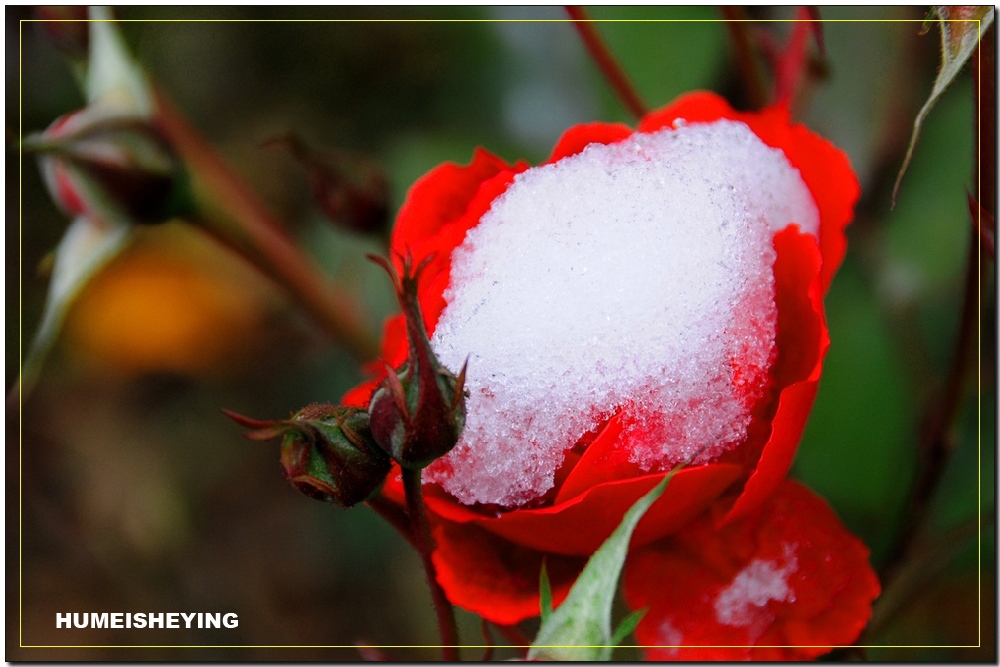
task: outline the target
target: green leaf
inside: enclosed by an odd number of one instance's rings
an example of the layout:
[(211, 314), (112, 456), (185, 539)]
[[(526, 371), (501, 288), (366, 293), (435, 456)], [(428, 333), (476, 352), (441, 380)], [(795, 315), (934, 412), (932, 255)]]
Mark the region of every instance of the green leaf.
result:
[(540, 573), (540, 600), (541, 622), (544, 624), (552, 612), (552, 595), (550, 583), (544, 561), (543, 561)]
[(892, 199), (895, 206), (902, 179), (910, 163), (923, 123), (940, 96), (955, 78), (976, 48), (981, 37), (994, 21), (994, 6), (934, 6), (928, 18), (937, 15), (942, 37), (942, 53), (940, 70), (929, 97), (916, 117), (908, 149), (894, 187)]
[(618, 646), (627, 637), (633, 632), (646, 613), (648, 608), (637, 610), (628, 615), (622, 620), (612, 636), (611, 645)]
[[(638, 618), (627, 617), (623, 623), (626, 633), (620, 625), (613, 638), (611, 631), (611, 612), (619, 577), (625, 561), (631, 536), (639, 521), (651, 505), (662, 495), (670, 480), (681, 466), (677, 466), (655, 487), (632, 506), (624, 516), (620, 525), (592, 556), (562, 604), (544, 619), (527, 659), (556, 660), (609, 660), (615, 643), (632, 630)], [(544, 592), (547, 576), (543, 574), (543, 610), (545, 605)]]

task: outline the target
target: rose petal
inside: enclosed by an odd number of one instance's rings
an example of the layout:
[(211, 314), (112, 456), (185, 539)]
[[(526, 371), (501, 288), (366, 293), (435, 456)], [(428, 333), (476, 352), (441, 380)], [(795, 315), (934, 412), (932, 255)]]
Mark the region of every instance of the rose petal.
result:
[(823, 312), (819, 281), (820, 260), (818, 248), (813, 238), (791, 227), (776, 235), (774, 243), (777, 254), (775, 265), (776, 297), (778, 305), (777, 345), (779, 356), (772, 371), (776, 385), (784, 387), (779, 396), (777, 410), (771, 423), (771, 432), (749, 481), (727, 517), (726, 521), (753, 510), (761, 504), (785, 476), (792, 462), (807, 421), (818, 387), (823, 358), (829, 343)]
[(547, 556), (537, 551), (515, 544), (475, 526), (454, 524), (446, 521), (437, 521), (432, 532), (438, 547), (432, 554), (438, 580), (451, 602), (498, 624), (511, 625), (540, 614), (540, 569), (544, 559), (553, 594), (553, 604), (557, 606), (563, 601), (586, 562), (585, 558)]
[[(438, 489), (430, 490), (424, 495), (428, 510), (451, 522), (476, 525), (522, 545), (544, 552), (567, 555), (583, 555), (593, 553), (618, 525), (627, 509), (661, 480), (666, 472), (601, 484), (570, 500), (550, 507), (503, 512), (495, 516), (486, 516), (459, 504)], [(710, 502), (722, 494), (743, 472), (743, 467), (732, 464), (713, 464), (682, 470), (675, 475), (664, 494), (647, 512), (639, 524), (633, 537), (633, 545), (644, 544), (676, 530), (702, 511)]]
[(571, 127), (561, 136), (546, 163), (551, 163), (582, 152), (587, 146), (593, 143), (610, 144), (627, 138), (635, 132), (626, 125), (619, 123), (614, 124), (595, 122)]
[[(716, 530), (711, 520), (693, 522), (674, 536), (632, 553), (625, 569), (625, 598), (630, 607), (649, 609), (636, 631), (637, 641), (649, 648), (647, 659), (718, 660), (808, 660), (829, 651), (832, 646), (854, 643), (870, 617), (872, 601), (881, 589), (868, 561), (868, 549), (842, 526), (826, 502), (797, 482), (785, 481), (760, 511)], [(667, 648), (673, 644), (692, 648)], [(725, 508), (715, 507), (716, 515)]]
[(415, 182), (408, 192), (405, 201), (398, 214), (392, 237), (392, 247), (397, 250), (403, 250), (418, 241), (434, 236), (442, 226), (463, 215), (483, 182), (509, 167), (503, 160), (481, 148), (477, 148), (469, 165), (463, 166), (452, 163), (445, 163), (432, 170)]
[(679, 117), (687, 122), (708, 122), (724, 118), (745, 122), (765, 144), (782, 150), (792, 165), (797, 168), (815, 200), (820, 216), (820, 246), (823, 262), (821, 273), (822, 289), (825, 293), (846, 252), (846, 237), (843, 230), (853, 218), (853, 209), (860, 195), (860, 186), (845, 153), (801, 124), (791, 124), (787, 108), (783, 106), (770, 107), (757, 113), (743, 113), (733, 110), (723, 98), (709, 92), (697, 92), (682, 96), (666, 108), (649, 114), (640, 122), (639, 131), (648, 132), (671, 126)]
[[(498, 172), (479, 184), (477, 191), (466, 203), (466, 209), (459, 215), (443, 223), (433, 236), (411, 239), (409, 245), (401, 245), (402, 241), (394, 235), (392, 245), (396, 254), (411, 253), (417, 265), (426, 258), (430, 258), (418, 284), (418, 296), (429, 336), (433, 334), (438, 319), (446, 304), (443, 295), (450, 280), (451, 256), (456, 247), (462, 244), (469, 229), (477, 225), (482, 217), (490, 208), (494, 200), (506, 191), (516, 175), (529, 167), (525, 162), (519, 162), (512, 167)], [(401, 265), (397, 265), (397, 270), (402, 270)]]

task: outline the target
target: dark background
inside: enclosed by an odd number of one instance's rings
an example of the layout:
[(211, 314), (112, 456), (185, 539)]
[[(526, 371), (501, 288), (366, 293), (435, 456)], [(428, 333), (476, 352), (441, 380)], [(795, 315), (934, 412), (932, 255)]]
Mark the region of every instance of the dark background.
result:
[[(335, 401), (362, 376), (347, 354), (329, 345), (278, 291), (246, 265), (179, 221), (148, 229), (80, 295), (37, 389), (23, 409), (20, 441), (15, 417), (7, 429), (7, 659), (358, 659), (350, 648), (243, 648), (239, 646), (424, 645), (438, 642), (418, 557), (366, 507), (342, 512), (298, 495), (280, 478), (275, 445), (248, 442), (219, 411), (223, 407), (260, 418), (280, 418), (315, 400)], [(123, 32), (149, 73), (331, 274), (355, 289), (378, 319), (393, 311), (385, 276), (362, 258), (378, 245), (332, 228), (317, 215), (300, 169), (288, 155), (259, 144), (292, 129), (316, 146), (358, 151), (379, 161), (390, 177), (394, 210), (415, 178), (446, 159), (465, 163), (479, 144), (507, 159), (542, 160), (565, 127), (594, 119), (631, 121), (610, 94), (569, 24), (517, 20), (565, 18), (559, 8), (239, 8), (125, 7)], [(829, 76), (810, 85), (796, 116), (848, 152), (864, 190), (846, 260), (827, 299), (831, 343), (818, 400), (792, 473), (830, 501), (846, 525), (870, 546), (875, 567), (884, 563), (904, 516), (925, 405), (947, 373), (958, 325), (970, 227), (965, 195), (973, 173), (973, 99), (968, 71), (943, 96), (927, 123), (894, 211), (888, 196), (916, 112), (931, 88), (938, 57), (938, 30), (919, 36), (921, 9), (822, 8), (824, 24)], [(882, 648), (867, 651), (872, 659), (992, 659), (994, 655), (994, 295), (991, 271), (985, 284), (980, 385), (968, 387), (950, 460), (920, 545), (932, 573), (906, 591), (896, 614), (869, 643), (883, 645), (974, 645), (982, 648)], [(18, 163), (17, 132), (37, 131), (84, 102), (61, 55), (42, 37), (30, 8), (6, 8), (7, 143), (6, 387), (17, 377), (19, 342), (26, 347), (37, 325), (48, 283), (35, 269), (60, 238), (67, 222), (47, 197), (32, 159)], [(650, 105), (658, 107), (691, 88), (713, 89), (744, 105), (733, 54), (716, 8), (594, 8), (594, 18), (703, 19), (699, 22), (607, 23), (598, 26)], [(55, 612), (82, 611), (231, 611), (240, 614), (237, 631), (55, 631)], [(481, 644), (477, 618), (459, 614), (463, 641)], [(226, 649), (109, 648), (150, 644), (232, 644)], [(431, 19), (423, 22), (287, 22), (280, 19)], [(433, 657), (432, 650), (388, 649), (397, 658)], [(758, 18), (792, 18), (791, 9), (756, 9)], [(783, 41), (790, 24), (760, 24)], [(976, 546), (980, 504), (983, 520), (981, 552)], [(20, 649), (70, 643), (80, 648)], [(505, 22), (440, 22), (458, 18)]]

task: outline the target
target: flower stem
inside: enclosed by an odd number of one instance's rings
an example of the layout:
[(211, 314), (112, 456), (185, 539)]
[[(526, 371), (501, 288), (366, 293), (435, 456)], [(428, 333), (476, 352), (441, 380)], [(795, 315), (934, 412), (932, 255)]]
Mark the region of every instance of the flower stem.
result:
[[(975, 346), (980, 330), (983, 274), (981, 239), (971, 224), (968, 228), (970, 234), (959, 328), (949, 371), (943, 388), (929, 401), (923, 418), (917, 471), (909, 498), (905, 521), (882, 571), (883, 588), (888, 588), (909, 560), (950, 457), (956, 446), (954, 425), (968, 388)], [(982, 207), (990, 212), (995, 205), (995, 195), (993, 163), (995, 152), (992, 124), (995, 112), (994, 65), (993, 54), (995, 29), (991, 27), (982, 40), (978, 53), (973, 55), (976, 149), (972, 178), (977, 184), (977, 194)], [(982, 186), (980, 191), (980, 159), (984, 169)]]
[(431, 593), (437, 618), (442, 644), (442, 656), (447, 661), (459, 661), (457, 628), (453, 608), (437, 581), (436, 572), (431, 555), (435, 546), (430, 530), (422, 497), (421, 480), (421, 469), (402, 468), (402, 476), (409, 515)]
[(636, 118), (643, 118), (649, 110), (618, 61), (600, 35), (583, 6), (566, 6), (565, 8), (589, 53), (624, 107)]
[(913, 554), (899, 569), (890, 583), (884, 586), (877, 605), (873, 609), (873, 616), (858, 642), (863, 645), (877, 643), (880, 636), (930, 583), (944, 572), (948, 566), (976, 537), (979, 531), (993, 523), (993, 517), (983, 517), (957, 527), (932, 543), (923, 545), (919, 552), (915, 548)]
[(761, 109), (766, 103), (767, 97), (766, 86), (758, 54), (754, 47), (752, 33), (750, 26), (752, 22), (748, 19), (746, 9), (741, 6), (721, 6), (720, 11), (731, 39), (736, 59), (750, 104), (755, 109)]
[(312, 259), (300, 250), (285, 232), (281, 223), (202, 138), (160, 90), (155, 91), (159, 128), (181, 156), (192, 178), (192, 185), (200, 213), (197, 221), (203, 230), (243, 256), (278, 284), (334, 339), (340, 342), (359, 359), (366, 360), (377, 356), (376, 339), (366, 313), (346, 290), (331, 283)]

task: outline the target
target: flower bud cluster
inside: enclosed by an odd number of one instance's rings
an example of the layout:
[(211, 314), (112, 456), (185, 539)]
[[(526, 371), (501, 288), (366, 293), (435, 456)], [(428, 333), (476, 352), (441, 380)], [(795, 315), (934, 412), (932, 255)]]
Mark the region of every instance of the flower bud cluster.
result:
[(288, 420), (258, 421), (224, 410), (235, 422), (249, 429), (248, 438), (261, 441), (281, 437), (280, 460), (285, 478), (297, 489), (310, 497), (348, 507), (367, 500), (377, 494), (391, 469), (392, 460), (405, 469), (421, 469), (450, 451), (458, 441), (465, 423), (464, 366), (457, 377), (439, 363), (431, 347), (417, 301), (417, 280), (422, 266), (413, 271), (409, 259), (405, 260), (403, 278), (399, 277), (391, 263), (381, 258), (373, 257), (392, 277), (407, 326), (409, 357), (397, 370), (389, 369), (386, 377), (372, 396), (369, 410), (315, 403), (305, 407)]

